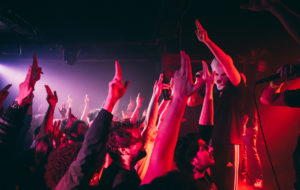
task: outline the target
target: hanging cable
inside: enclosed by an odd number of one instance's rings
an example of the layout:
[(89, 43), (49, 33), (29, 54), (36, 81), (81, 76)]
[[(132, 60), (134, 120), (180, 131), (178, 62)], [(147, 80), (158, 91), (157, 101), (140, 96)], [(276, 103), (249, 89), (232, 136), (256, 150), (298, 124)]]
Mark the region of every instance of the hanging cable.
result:
[(278, 190), (280, 190), (280, 186), (278, 178), (274, 167), (273, 164), (269, 150), (267, 144), (266, 140), (262, 126), (260, 116), (258, 107), (256, 99), (256, 83), (254, 86), (253, 97), (254, 97), (254, 101), (258, 117), (259, 124), (263, 139), (265, 146), (266, 151), (270, 165), (271, 165), (272, 171), (277, 187)]

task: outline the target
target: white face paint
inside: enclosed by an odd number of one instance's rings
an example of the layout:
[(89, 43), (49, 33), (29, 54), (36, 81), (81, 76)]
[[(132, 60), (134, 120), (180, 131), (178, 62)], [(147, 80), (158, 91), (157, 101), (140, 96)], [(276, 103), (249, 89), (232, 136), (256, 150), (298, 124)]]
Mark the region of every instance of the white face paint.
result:
[(211, 65), (213, 73), (214, 71), (216, 72), (215, 79), (215, 83), (218, 90), (223, 90), (226, 85), (228, 81), (228, 78), (223, 68), (220, 64), (214, 63), (215, 60), (214, 60)]

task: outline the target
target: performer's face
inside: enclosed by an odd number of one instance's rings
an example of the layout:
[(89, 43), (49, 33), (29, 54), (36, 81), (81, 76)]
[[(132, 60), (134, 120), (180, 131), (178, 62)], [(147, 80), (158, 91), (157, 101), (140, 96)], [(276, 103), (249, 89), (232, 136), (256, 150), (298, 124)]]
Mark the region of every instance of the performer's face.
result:
[(214, 71), (216, 72), (215, 79), (215, 83), (218, 90), (223, 90), (226, 85), (228, 81), (228, 78), (223, 68), (220, 64), (216, 63), (214, 63), (214, 60), (211, 65), (213, 73)]

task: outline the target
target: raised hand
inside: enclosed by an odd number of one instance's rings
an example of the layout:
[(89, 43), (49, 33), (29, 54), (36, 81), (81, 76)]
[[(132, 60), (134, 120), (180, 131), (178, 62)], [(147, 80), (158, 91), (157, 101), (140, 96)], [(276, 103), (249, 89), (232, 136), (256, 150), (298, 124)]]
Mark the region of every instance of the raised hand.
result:
[(67, 110), (65, 104), (66, 103), (62, 103), (60, 108), (58, 108), (59, 112), (60, 113), (62, 118), (65, 118), (66, 116)]
[(198, 20), (199, 19), (196, 19), (195, 24), (196, 24), (196, 28), (195, 33), (199, 41), (205, 43), (208, 39), (207, 31), (204, 29)]
[(69, 108), (72, 107), (72, 100), (70, 96), (71, 95), (68, 95), (67, 100), (68, 106)]
[(57, 95), (55, 90), (52, 94), (52, 92), (49, 86), (47, 85), (45, 85), (46, 90), (47, 94), (47, 101), (51, 106), (55, 106), (58, 101)]
[(212, 88), (214, 84), (215, 80), (215, 76), (216, 72), (214, 70), (214, 72), (212, 75), (208, 69), (207, 65), (205, 61), (202, 61), (203, 67), (203, 73), (202, 78), (206, 83), (206, 87)]
[(90, 98), (89, 100), (88, 94), (86, 94), (85, 99), (84, 101), (87, 106), (90, 102)]
[(109, 91), (108, 95), (112, 98), (116, 100), (120, 99), (125, 93), (129, 84), (129, 83), (127, 80), (123, 85), (122, 76), (122, 71), (120, 65), (118, 61), (116, 61), (115, 64), (115, 75), (113, 79), (109, 84)]
[(142, 103), (144, 99), (141, 97), (140, 98), (140, 93), (138, 93), (138, 95), (136, 99), (136, 104), (137, 106), (141, 106), (141, 102)]
[(34, 54), (33, 57), (33, 61), (31, 71), (31, 75), (30, 80), (33, 87), (34, 87), (35, 83), (40, 79), (41, 74), (43, 74), (42, 72), (42, 68), (38, 66), (38, 63), (36, 54)]
[(159, 96), (158, 97), (161, 95), (163, 87), (164, 84), (162, 83), (163, 79), (163, 74), (160, 74), (158, 82), (156, 81), (153, 88), (153, 93), (154, 91), (155, 96)]
[(105, 109), (109, 112), (112, 112), (114, 106), (119, 99), (125, 94), (129, 84), (129, 83), (127, 80), (123, 85), (122, 76), (122, 71), (120, 65), (118, 61), (116, 61), (115, 64), (115, 75), (111, 82), (109, 84), (108, 96), (107, 97), (105, 103), (103, 107)]
[(67, 123), (65, 127), (66, 131), (67, 130), (71, 129), (72, 126), (75, 120), (76, 122), (77, 118), (77, 117), (72, 114), (71, 108), (69, 108), (68, 114)]
[(272, 3), (277, 2), (279, 2), (279, 0), (248, 0), (248, 4), (241, 5), (240, 8), (242, 9), (246, 9), (252, 11), (260, 11), (269, 9)]
[(18, 96), (15, 100), (18, 104), (20, 106), (24, 106), (25, 103), (27, 103), (26, 99), (30, 99), (32, 93), (34, 89), (30, 85), (30, 81), (26, 81), (26, 80), (20, 84), (19, 87), (19, 92)]
[(183, 51), (182, 50), (180, 51), (181, 57), (181, 66), (179, 70), (175, 72), (174, 77), (174, 81), (173, 94), (174, 98), (186, 98), (195, 92), (201, 87), (200, 84), (194, 84), (192, 80), (191, 64), (189, 56)]

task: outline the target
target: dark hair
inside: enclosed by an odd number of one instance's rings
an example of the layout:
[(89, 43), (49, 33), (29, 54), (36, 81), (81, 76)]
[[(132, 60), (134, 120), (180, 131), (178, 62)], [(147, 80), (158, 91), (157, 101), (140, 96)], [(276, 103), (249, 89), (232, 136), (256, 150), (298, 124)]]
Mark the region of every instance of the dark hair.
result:
[(142, 140), (143, 144), (144, 143), (144, 139), (140, 136), (138, 138), (133, 136), (133, 133), (139, 133), (140, 135), (141, 131), (140, 130), (136, 128), (136, 126), (131, 123), (129, 119), (125, 119), (127, 120), (113, 122), (111, 130), (109, 134), (108, 140), (106, 146), (106, 148), (109, 154), (113, 160), (119, 160), (122, 153), (117, 149), (120, 148), (127, 148), (137, 143)]
[(81, 147), (81, 143), (70, 143), (72, 144), (67, 144), (56, 149), (49, 154), (48, 161), (47, 165), (45, 166), (46, 170), (45, 175), (45, 181), (47, 185), (50, 189), (54, 189), (55, 187), (63, 176), (73, 161), (75, 160), (78, 153)]
[(194, 133), (190, 133), (180, 138), (179, 138), (177, 143), (174, 155), (174, 160), (179, 170), (186, 173), (192, 174), (193, 172), (193, 166), (191, 163), (193, 159), (196, 155), (200, 147), (198, 141), (200, 138), (200, 136), (198, 134)]
[(37, 127), (36, 128), (34, 131), (34, 136), (38, 135), (40, 131), (41, 127), (41, 125), (40, 125)]
[(83, 142), (84, 138), (85, 135), (88, 129), (88, 127), (84, 121), (80, 120), (75, 120), (77, 121), (74, 121), (72, 125), (68, 131), (66, 131), (66, 132), (68, 139), (69, 139), (75, 142)]

